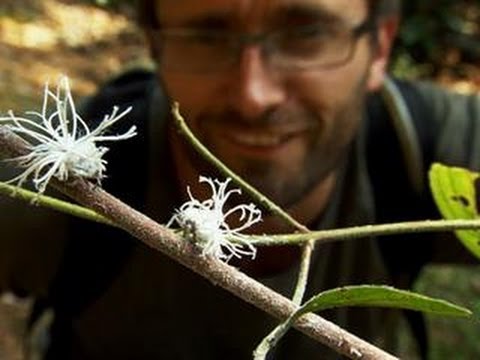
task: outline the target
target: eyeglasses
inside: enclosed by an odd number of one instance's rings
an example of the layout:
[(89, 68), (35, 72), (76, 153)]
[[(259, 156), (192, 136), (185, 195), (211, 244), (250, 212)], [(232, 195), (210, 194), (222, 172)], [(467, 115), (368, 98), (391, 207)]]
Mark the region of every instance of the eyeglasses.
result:
[(373, 29), (373, 21), (369, 18), (360, 24), (352, 28), (341, 25), (326, 25), (322, 23), (316, 23), (291, 29), (287, 29), (258, 34), (249, 34), (189, 28), (169, 28), (153, 31), (153, 45), (160, 56), (160, 63), (168, 70), (182, 72), (200, 73), (205, 72), (220, 72), (229, 69), (237, 63), (244, 48), (249, 45), (260, 45), (263, 58), (270, 66), (284, 70), (326, 69), (340, 66), (347, 63), (353, 56), (359, 37)]

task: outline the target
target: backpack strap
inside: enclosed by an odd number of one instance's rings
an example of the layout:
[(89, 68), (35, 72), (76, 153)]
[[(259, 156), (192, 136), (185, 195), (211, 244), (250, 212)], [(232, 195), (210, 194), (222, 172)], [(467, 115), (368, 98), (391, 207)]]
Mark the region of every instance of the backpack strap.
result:
[(386, 77), (380, 93), (390, 116), (389, 117), (396, 133), (401, 150), (406, 172), (412, 188), (419, 194), (424, 191), (425, 185), (424, 181), (425, 173), (422, 151), (412, 115), (400, 90), (394, 81), (390, 78)]
[[(429, 163), (430, 154), (428, 144), (433, 134), (428, 128), (428, 109), (419, 96), (414, 85), (386, 78), (379, 95), (370, 99), (368, 112), (369, 122), (367, 153), (369, 164), (369, 171), (375, 194), (376, 219), (380, 223), (406, 221), (405, 214), (409, 215), (409, 220), (426, 218), (431, 212), (431, 204), (426, 186), (426, 173), (425, 164)], [(381, 253), (395, 286), (410, 288), (420, 271), (431, 255), (431, 246), (428, 241), (418, 240), (421, 235), (379, 237), (378, 242)], [(428, 340), (425, 319), (421, 313), (410, 311), (403, 311), (416, 341), (422, 360), (428, 357)]]

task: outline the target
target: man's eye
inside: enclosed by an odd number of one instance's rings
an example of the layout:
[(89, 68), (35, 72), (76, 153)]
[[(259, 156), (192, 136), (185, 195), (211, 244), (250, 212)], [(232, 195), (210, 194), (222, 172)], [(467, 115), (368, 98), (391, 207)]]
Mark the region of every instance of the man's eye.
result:
[(334, 32), (330, 29), (328, 29), (316, 26), (311, 26), (287, 33), (287, 36), (292, 39), (305, 40), (311, 40), (326, 39), (333, 36)]
[(277, 38), (277, 46), (279, 50), (287, 54), (298, 56), (304, 56), (315, 55), (325, 47), (328, 42), (332, 40), (328, 33), (322, 29), (317, 27), (313, 27), (306, 29), (299, 29), (295, 31), (289, 31)]

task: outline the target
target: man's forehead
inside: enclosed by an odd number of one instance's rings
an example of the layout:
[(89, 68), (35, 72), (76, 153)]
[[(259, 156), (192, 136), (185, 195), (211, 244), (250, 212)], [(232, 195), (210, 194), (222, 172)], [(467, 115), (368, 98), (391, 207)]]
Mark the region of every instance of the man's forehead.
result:
[(309, 15), (336, 18), (348, 22), (356, 23), (367, 16), (367, 0), (200, 0), (156, 0), (158, 5), (157, 7), (158, 15), (161, 24), (186, 25), (181, 22), (195, 21), (198, 18), (206, 17), (215, 18), (220, 18), (227, 20), (245, 22), (258, 22), (267, 21), (274, 17), (296, 15), (301, 16), (305, 16)]

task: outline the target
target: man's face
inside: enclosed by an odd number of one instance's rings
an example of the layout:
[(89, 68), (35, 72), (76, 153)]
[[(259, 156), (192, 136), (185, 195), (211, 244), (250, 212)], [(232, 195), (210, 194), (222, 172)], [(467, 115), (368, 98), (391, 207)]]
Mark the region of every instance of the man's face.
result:
[[(301, 199), (313, 186), (326, 178), (341, 162), (357, 130), (367, 89), (375, 87), (370, 75), (373, 64), (370, 38), (365, 34), (359, 38), (351, 60), (337, 67), (288, 70), (276, 68), (266, 61), (259, 45), (246, 45), (234, 65), (228, 68), (216, 71), (185, 71), (167, 69), (160, 61), (159, 72), (171, 99), (179, 102), (182, 113), (192, 130), (208, 148), (232, 169), (280, 205), (288, 206)], [(353, 28), (368, 18), (366, 0), (157, 0), (160, 28), (191, 28), (203, 30), (215, 30), (221, 33), (241, 33), (256, 34), (318, 23), (325, 19), (327, 24), (338, 24)], [(201, 172), (202, 165), (192, 156), (188, 157)]]

